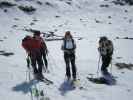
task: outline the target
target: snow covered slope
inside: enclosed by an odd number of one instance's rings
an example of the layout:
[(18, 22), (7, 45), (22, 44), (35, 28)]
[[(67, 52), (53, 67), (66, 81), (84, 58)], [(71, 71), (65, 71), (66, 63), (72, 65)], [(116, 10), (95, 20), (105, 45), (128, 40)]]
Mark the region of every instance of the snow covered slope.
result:
[[(26, 59), (25, 61), (26, 56), (25, 52), (21, 46), (21, 42), (23, 37), (28, 34), (32, 34), (33, 33), (24, 31), (24, 29), (34, 29), (39, 30), (46, 33), (50, 31), (54, 32), (55, 34), (63, 36), (65, 31), (70, 30), (74, 37), (80, 37), (84, 38), (80, 40), (76, 38), (77, 47), (76, 54), (76, 64), (78, 71), (78, 78), (80, 78), (81, 84), (85, 89), (69, 89), (62, 90), (61, 87), (64, 86), (65, 72), (65, 65), (63, 57), (63, 53), (60, 48), (61, 48), (62, 41), (46, 41), (49, 51), (48, 60), (50, 73), (45, 73), (44, 75), (54, 82), (54, 85), (47, 86), (42, 84), (45, 92), (50, 98), (52, 100), (120, 100), (131, 100), (133, 97), (133, 74), (133, 70), (123, 69), (119, 70), (114, 64), (118, 62), (127, 63), (133, 63), (133, 56), (132, 52), (133, 50), (132, 46), (133, 40), (131, 39), (116, 39), (126, 37), (133, 38), (133, 12), (133, 6), (126, 5), (122, 6), (111, 3), (111, 0), (49, 0), (0, 0), (0, 1), (7, 1), (16, 5), (9, 7), (5, 6), (0, 9), (0, 69), (0, 100), (30, 100), (30, 96), (28, 88), (32, 85), (27, 82), (27, 74)], [(97, 38), (104, 35), (108, 36), (114, 43), (115, 49), (113, 59), (112, 72), (115, 77), (116, 75), (117, 85), (109, 86), (101, 84), (95, 84), (90, 82), (85, 78), (90, 74), (96, 74), (97, 69), (97, 65), (99, 57), (97, 50)], [(32, 6), (37, 10), (31, 13), (27, 13), (19, 9), (20, 4), (22, 6)]]

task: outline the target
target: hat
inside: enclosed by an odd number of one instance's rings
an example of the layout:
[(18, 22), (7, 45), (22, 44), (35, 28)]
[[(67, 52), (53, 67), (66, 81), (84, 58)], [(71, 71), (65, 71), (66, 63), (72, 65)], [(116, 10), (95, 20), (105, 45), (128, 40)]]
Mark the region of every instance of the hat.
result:
[(105, 36), (101, 36), (103, 37), (100, 37), (100, 41), (105, 41), (109, 39)]
[(40, 36), (41, 32), (39, 31), (34, 31), (34, 34), (32, 35), (36, 36)]

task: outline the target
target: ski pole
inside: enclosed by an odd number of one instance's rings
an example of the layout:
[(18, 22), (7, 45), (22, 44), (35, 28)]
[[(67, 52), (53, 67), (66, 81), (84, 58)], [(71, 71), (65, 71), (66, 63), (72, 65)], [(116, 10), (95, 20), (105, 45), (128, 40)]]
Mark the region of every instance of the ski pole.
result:
[[(26, 60), (27, 64), (27, 68), (26, 75), (26, 81), (28, 78), (29, 84), (31, 80), (30, 71), (30, 58), (28, 54)], [(30, 95), (30, 99), (33, 100), (33, 96), (31, 87), (29, 87)]]
[[(26, 81), (28, 78), (29, 84), (31, 80), (30, 71), (30, 70), (31, 69), (27, 68), (26, 75)], [(29, 87), (30, 95), (30, 99), (33, 100), (33, 96), (31, 87)]]
[[(28, 73), (30, 68), (30, 59), (28, 54), (26, 60), (27, 64), (27, 68), (28, 68), (26, 72), (26, 76), (27, 76)], [(28, 78), (26, 77), (26, 81)]]
[(101, 55), (99, 55), (98, 65), (97, 72), (97, 78), (99, 75), (99, 69), (100, 63)]
[(110, 71), (112, 75), (112, 59), (111, 61), (111, 66)]
[[(48, 67), (49, 67), (49, 63), (48, 63), (49, 62), (49, 59), (48, 58), (49, 55), (48, 54), (50, 52), (48, 50), (45, 50), (45, 58), (47, 60), (47, 65), (46, 65), (46, 62), (44, 61), (44, 57), (43, 58), (44, 65), (43, 65), (43, 70), (45, 74), (45, 72), (49, 72)], [(44, 55), (43, 56), (44, 56)]]
[(28, 54), (26, 59), (27, 63), (27, 67), (30, 68), (30, 56)]
[(28, 80), (27, 76), (28, 78), (28, 74), (30, 66), (30, 60), (29, 55), (27, 55), (26, 60), (27, 64), (27, 68), (28, 68), (26, 72), (26, 80)]
[(49, 55), (47, 57), (49, 64), (50, 68), (49, 66), (49, 70), (51, 70), (52, 72), (53, 68), (52, 65), (55, 65), (57, 68), (56, 62), (55, 62), (53, 57), (51, 53), (50, 52), (49, 50)]

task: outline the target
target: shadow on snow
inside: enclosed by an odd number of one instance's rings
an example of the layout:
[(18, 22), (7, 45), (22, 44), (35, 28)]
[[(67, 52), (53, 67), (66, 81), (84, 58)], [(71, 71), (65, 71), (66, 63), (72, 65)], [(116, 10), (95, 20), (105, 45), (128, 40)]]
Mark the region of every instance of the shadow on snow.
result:
[(72, 85), (73, 84), (69, 81), (65, 81), (60, 85), (59, 90), (60, 91), (62, 96), (64, 96), (66, 93), (75, 89)]
[(20, 92), (24, 92), (22, 93), (26, 94), (31, 91), (29, 90), (35, 85), (39, 82), (38, 81), (32, 80), (29, 82), (24, 82), (20, 84), (19, 84), (12, 88), (13, 91)]

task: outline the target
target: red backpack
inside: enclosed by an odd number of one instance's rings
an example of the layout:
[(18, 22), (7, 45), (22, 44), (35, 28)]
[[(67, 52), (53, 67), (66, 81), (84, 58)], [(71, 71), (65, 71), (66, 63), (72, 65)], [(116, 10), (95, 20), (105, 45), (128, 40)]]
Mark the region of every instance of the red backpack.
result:
[(22, 47), (28, 52), (30, 52), (36, 49), (40, 49), (42, 46), (41, 41), (34, 38), (30, 36), (26, 36), (22, 41)]

